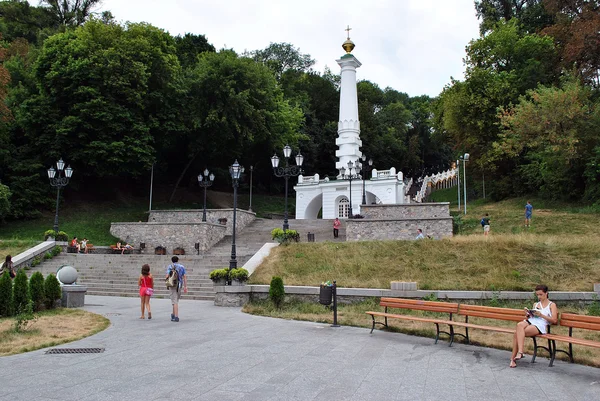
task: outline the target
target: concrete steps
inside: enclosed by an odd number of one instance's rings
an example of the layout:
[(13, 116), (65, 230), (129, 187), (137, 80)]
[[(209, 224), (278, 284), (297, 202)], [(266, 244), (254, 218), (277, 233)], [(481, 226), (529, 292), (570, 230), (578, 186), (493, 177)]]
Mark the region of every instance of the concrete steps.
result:
[[(28, 271), (29, 275), (38, 270), (45, 275), (56, 272), (62, 265), (72, 265), (79, 271), (78, 283), (87, 286), (89, 295), (139, 297), (137, 283), (142, 264), (149, 264), (155, 280), (155, 297), (168, 298), (168, 292), (162, 281), (167, 267), (171, 262), (171, 255), (137, 254), (126, 255), (114, 254), (95, 254), (62, 254), (50, 260), (45, 260), (35, 268)], [(185, 266), (188, 284), (188, 292), (185, 299), (214, 300), (214, 291), (212, 282), (208, 277), (211, 270), (228, 267), (231, 256), (232, 236), (227, 236), (205, 253), (199, 255), (191, 254), (179, 256), (180, 262)], [(283, 220), (257, 219), (236, 236), (236, 257), (238, 267), (242, 267), (265, 243), (272, 242), (271, 229), (282, 226)], [(293, 220), (289, 220), (290, 228), (299, 231), (302, 242), (307, 242), (307, 232), (315, 233), (315, 241), (345, 241), (345, 229), (343, 221), (339, 238), (334, 240), (332, 230), (333, 220)]]

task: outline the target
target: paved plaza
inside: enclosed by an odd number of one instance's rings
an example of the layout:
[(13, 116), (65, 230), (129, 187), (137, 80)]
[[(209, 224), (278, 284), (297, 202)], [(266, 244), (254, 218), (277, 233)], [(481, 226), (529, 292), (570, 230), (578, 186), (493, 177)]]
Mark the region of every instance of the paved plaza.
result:
[(349, 327), (332, 328), (325, 324), (281, 320), (247, 315), (236, 308), (216, 308), (211, 302), (183, 300), (180, 306), (180, 323), (170, 322), (170, 301), (162, 299), (152, 299), (153, 320), (139, 320), (139, 299), (96, 296), (87, 296), (85, 309), (108, 317), (112, 324), (107, 330), (88, 338), (58, 347), (104, 347), (106, 352), (98, 354), (50, 355), (43, 350), (0, 358), (0, 400), (331, 400), (591, 400), (600, 400), (600, 369), (558, 362), (550, 369), (545, 358), (534, 364), (522, 361), (517, 369), (508, 369), (509, 352), (459, 344), (449, 347), (447, 342), (433, 343), (432, 339), (378, 331), (370, 335), (368, 329)]

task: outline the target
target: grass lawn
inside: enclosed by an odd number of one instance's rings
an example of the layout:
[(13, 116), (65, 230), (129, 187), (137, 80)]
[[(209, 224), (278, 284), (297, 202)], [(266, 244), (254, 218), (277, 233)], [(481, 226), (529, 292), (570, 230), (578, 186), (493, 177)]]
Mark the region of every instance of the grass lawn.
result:
[(81, 310), (60, 308), (55, 310), (43, 311), (35, 314), (39, 317), (27, 326), (25, 330), (18, 332), (14, 330), (15, 318), (0, 318), (0, 356), (12, 355), (58, 345), (78, 340), (100, 332), (109, 326), (110, 321), (102, 316)]
[[(247, 304), (242, 308), (245, 313), (294, 320), (301, 320), (333, 324), (333, 313), (320, 304), (287, 300), (279, 310), (270, 301), (259, 301)], [(350, 305), (338, 304), (338, 321), (339, 325), (371, 328), (371, 318), (365, 311), (384, 311), (379, 305), (379, 299), (370, 299), (363, 302)], [(512, 350), (512, 335), (502, 334), (480, 330), (470, 330), (469, 334), (472, 344), (507, 350)], [(390, 326), (388, 330), (410, 334), (435, 338), (435, 328), (434, 324), (389, 319)], [(600, 349), (590, 347), (574, 346), (574, 356), (577, 363), (600, 367)], [(586, 314), (592, 310), (600, 311), (600, 302), (594, 307), (586, 309), (573, 304), (559, 305), (559, 311)], [(511, 302), (493, 303), (493, 305), (511, 308), (522, 308), (524, 304)], [(524, 363), (529, 363), (533, 350), (531, 339), (525, 341), (525, 352), (529, 354)], [(427, 314), (427, 312), (401, 310), (401, 314), (420, 316)], [(469, 318), (469, 322), (489, 325), (491, 321), (486, 319)], [(560, 327), (552, 327), (552, 333), (568, 335), (568, 330)], [(587, 332), (585, 338), (600, 341), (600, 333)], [(493, 321), (494, 325), (509, 327), (514, 327), (515, 323), (511, 322)], [(546, 363), (546, 353), (541, 351), (536, 362), (542, 364)], [(440, 342), (442, 347), (448, 337), (442, 335)], [(563, 343), (557, 343), (558, 348), (564, 349), (567, 345)], [(567, 360), (563, 354), (557, 354), (558, 359)], [(381, 326), (372, 333), (375, 337)], [(578, 330), (578, 337), (586, 331)], [(456, 337), (456, 341), (461, 342), (460, 337)], [(460, 328), (457, 332), (463, 332)], [(429, 313), (429, 318), (433, 315)], [(507, 357), (507, 367), (509, 362)]]

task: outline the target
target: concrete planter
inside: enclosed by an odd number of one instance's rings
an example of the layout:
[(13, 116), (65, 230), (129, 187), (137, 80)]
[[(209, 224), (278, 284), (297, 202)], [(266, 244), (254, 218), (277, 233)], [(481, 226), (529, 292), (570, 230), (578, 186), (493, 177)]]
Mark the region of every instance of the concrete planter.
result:
[(221, 278), (217, 280), (213, 280), (213, 285), (216, 286), (225, 286), (227, 282), (227, 280), (223, 278)]

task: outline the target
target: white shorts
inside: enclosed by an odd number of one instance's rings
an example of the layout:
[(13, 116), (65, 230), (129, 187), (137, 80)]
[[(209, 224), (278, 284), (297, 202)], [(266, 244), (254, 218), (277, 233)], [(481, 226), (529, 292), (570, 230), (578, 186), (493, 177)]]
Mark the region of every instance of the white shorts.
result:
[(486, 232), (489, 232), (490, 230), (490, 225), (485, 225), (483, 229), (485, 233)]

